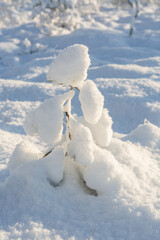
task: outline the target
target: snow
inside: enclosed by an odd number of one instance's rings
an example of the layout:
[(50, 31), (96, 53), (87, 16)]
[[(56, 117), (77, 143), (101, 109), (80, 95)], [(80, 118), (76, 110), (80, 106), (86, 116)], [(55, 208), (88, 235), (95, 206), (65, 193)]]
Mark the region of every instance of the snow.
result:
[(22, 165), (30, 161), (37, 160), (35, 159), (40, 159), (42, 156), (42, 154), (38, 148), (34, 144), (29, 142), (30, 141), (24, 141), (19, 144), (18, 144), (12, 154), (8, 163), (8, 167), (10, 171), (11, 172), (21, 165)]
[(64, 156), (64, 152), (62, 147), (56, 147), (50, 154), (45, 157), (43, 162), (44, 164), (44, 168), (46, 172), (48, 178), (51, 183), (51, 184), (56, 185), (60, 183), (62, 181), (63, 177), (63, 172)]
[(34, 143), (31, 143), (27, 141), (24, 141), (16, 146), (15, 150), (14, 150), (8, 163), (8, 167), (11, 173), (17, 169), (18, 168), (24, 165), (29, 162), (36, 161), (34, 160), (40, 161), (40, 166), (42, 161), (43, 167), (46, 173), (48, 180), (53, 184), (59, 184), (59, 183), (63, 178), (63, 168), (64, 156), (64, 152), (62, 147), (57, 147), (48, 155), (43, 158), (43, 154)]
[(93, 124), (96, 124), (100, 119), (102, 115), (103, 106), (104, 102), (104, 98), (98, 89), (96, 85), (93, 81), (89, 80), (88, 80), (86, 81), (85, 81), (80, 91), (79, 97), (80, 103), (81, 101), (81, 106), (86, 122)]
[(83, 118), (79, 120), (83, 123), (83, 124), (89, 128), (92, 134), (94, 140), (96, 144), (100, 146), (101, 147), (106, 147), (110, 144), (112, 137), (113, 133), (112, 126), (112, 119), (109, 115), (108, 111), (105, 107), (102, 112), (102, 115), (99, 121), (95, 124), (90, 124), (86, 122)]
[(74, 87), (78, 87), (82, 85), (83, 81), (87, 78), (87, 71), (90, 64), (90, 59), (88, 53), (88, 48), (85, 46), (81, 44), (76, 44), (74, 45), (69, 47), (63, 50), (50, 65), (49, 70), (47, 75), (47, 79), (50, 81), (56, 82), (59, 84), (66, 85)]
[(89, 129), (80, 123), (76, 120), (75, 119), (71, 119), (69, 123), (70, 123), (69, 125), (71, 133), (71, 136), (72, 138), (68, 148), (68, 151), (71, 157), (74, 157), (76, 161), (86, 166), (92, 162), (94, 157), (93, 154), (93, 140), (92, 135)]
[(57, 99), (54, 97), (52, 98), (47, 100), (43, 103), (37, 108), (29, 113), (24, 124), (24, 129), (28, 134), (32, 135), (37, 134), (44, 142), (51, 143), (55, 143), (61, 140), (62, 134), (63, 113), (61, 107), (58, 103)]
[(94, 148), (94, 161), (86, 168), (85, 169), (83, 175), (84, 179), (86, 182), (87, 186), (97, 191), (99, 195), (104, 194), (109, 195), (109, 197), (113, 197), (114, 199), (115, 194), (115, 190), (117, 193), (117, 188), (121, 187), (120, 186), (120, 181), (119, 177), (121, 170), (122, 172), (121, 168), (118, 163), (110, 152), (105, 149), (102, 149), (96, 146)]
[(130, 132), (127, 136), (122, 139), (126, 140), (130, 140), (130, 141), (139, 143), (143, 146), (147, 146), (153, 148), (160, 148), (160, 128), (156, 126), (149, 122), (150, 121), (145, 120), (144, 123), (145, 124), (140, 124), (136, 129)]
[(74, 96), (74, 92), (72, 91), (49, 99), (44, 101), (39, 107), (33, 110), (29, 113), (28, 114), (24, 123), (24, 130), (30, 135), (32, 135), (37, 134), (44, 142), (51, 143), (56, 143), (60, 141), (62, 137), (63, 125), (63, 106), (66, 101)]
[[(45, 21), (46, 11), (42, 22), (39, 18), (39, 28), (37, 27), (38, 17), (31, 20), (32, 10), (22, 4), (21, 9), (13, 5), (15, 1), (1, 0), (0, 6), (4, 3), (0, 11), (0, 101), (0, 239), (21, 239), (92, 240), (160, 240), (160, 234), (160, 113), (160, 33), (159, 29), (160, 21), (159, 9), (154, 7), (150, 4), (143, 5), (141, 0), (139, 16), (134, 22), (134, 31), (132, 37), (129, 37), (130, 22), (131, 18), (130, 8), (111, 5), (109, 1), (101, 1), (102, 6), (98, 12), (90, 13), (87, 1), (83, 0), (87, 7), (83, 15), (77, 15), (76, 21), (68, 14), (66, 25), (72, 24), (70, 28), (59, 28), (60, 24), (65, 23), (66, 19), (61, 19), (59, 26), (54, 24), (59, 19), (55, 18), (49, 22)], [(82, 60), (84, 64), (81, 71), (77, 65), (81, 86), (91, 79), (104, 97), (104, 105), (96, 123), (92, 124), (82, 117), (81, 104), (78, 97), (79, 90), (72, 91), (67, 87), (50, 83), (46, 78), (50, 64), (54, 63), (66, 48), (76, 44), (83, 47), (77, 48), (82, 50), (75, 57)], [(67, 108), (66, 104), (69, 100), (72, 104), (71, 112), (77, 115), (72, 123), (73, 129), (71, 142), (68, 146), (68, 154), (64, 157), (66, 153), (63, 149), (64, 135), (60, 142), (52, 143), (59, 140), (53, 133), (54, 124), (58, 126), (63, 118), (59, 118)], [(24, 131), (23, 126), (26, 116), (32, 116), (33, 112), (37, 114), (36, 123), (28, 117), (28, 131), (35, 132), (38, 136), (29, 136)], [(70, 57), (68, 62), (61, 61), (60, 76), (66, 81), (63, 65), (72, 64)], [(89, 67), (89, 58), (85, 66), (84, 59), (89, 55), (92, 63)], [(43, 157), (47, 150), (54, 148), (48, 156)], [(55, 108), (61, 114), (54, 118), (54, 112)], [(41, 118), (37, 117), (43, 112), (48, 113)], [(40, 121), (42, 131), (36, 130)], [(67, 72), (67, 76), (73, 76), (72, 72)], [(79, 146), (75, 145), (75, 141), (79, 141)], [(61, 131), (56, 128), (57, 134)], [(47, 143), (42, 141), (41, 136)], [(49, 125), (45, 126), (47, 120)]]

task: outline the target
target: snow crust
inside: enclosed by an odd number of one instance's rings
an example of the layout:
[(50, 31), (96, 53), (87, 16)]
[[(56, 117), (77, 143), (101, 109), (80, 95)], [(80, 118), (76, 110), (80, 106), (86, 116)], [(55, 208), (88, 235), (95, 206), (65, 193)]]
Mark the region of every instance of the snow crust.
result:
[(93, 81), (89, 80), (85, 81), (81, 89), (79, 96), (79, 100), (80, 100), (83, 113), (84, 117), (86, 121), (87, 122), (91, 124), (96, 124), (100, 119), (102, 115), (102, 113), (104, 102), (104, 98), (103, 96), (98, 89), (96, 85)]
[(88, 48), (85, 46), (81, 44), (75, 44), (75, 45), (67, 47), (62, 51), (61, 52), (51, 64), (49, 68), (49, 70), (47, 74), (47, 79), (50, 81), (56, 82), (59, 84), (65, 85), (69, 85), (73, 87), (77, 87), (81, 86), (83, 82), (87, 77), (87, 71), (90, 64), (90, 59), (88, 53)]

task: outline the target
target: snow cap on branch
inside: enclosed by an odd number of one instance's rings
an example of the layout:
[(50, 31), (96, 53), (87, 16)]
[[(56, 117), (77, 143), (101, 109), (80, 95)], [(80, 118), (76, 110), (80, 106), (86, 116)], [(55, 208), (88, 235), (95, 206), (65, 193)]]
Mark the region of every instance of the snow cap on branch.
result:
[(73, 97), (75, 92), (71, 91), (69, 92), (61, 95), (55, 96), (53, 98), (46, 100), (37, 108), (29, 113), (24, 123), (24, 129), (27, 134), (32, 135), (37, 134), (44, 142), (51, 143), (55, 143), (60, 141), (62, 136), (63, 124), (63, 105), (65, 102)]
[(98, 89), (96, 85), (93, 81), (89, 80), (85, 81), (79, 95), (79, 99), (81, 103), (82, 110), (86, 121), (87, 122), (91, 124), (96, 124), (100, 119), (102, 115), (102, 113), (104, 102), (104, 98), (103, 96)]
[(89, 129), (76, 120), (72, 118), (71, 120), (70, 118), (70, 127), (71, 131), (72, 139), (69, 145), (68, 150), (69, 153), (71, 157), (75, 157), (75, 160), (81, 164), (85, 165), (86, 166), (91, 163), (94, 159), (93, 152), (93, 140), (92, 135)]
[(80, 87), (85, 79), (87, 78), (87, 71), (90, 64), (90, 60), (88, 52), (88, 48), (84, 45), (78, 44), (74, 44), (76, 45), (70, 46), (68, 47), (61, 52), (51, 64), (48, 71), (47, 78), (48, 80), (62, 85), (76, 87)]
[(92, 134), (94, 140), (96, 144), (100, 146), (101, 147), (105, 147), (109, 145), (111, 141), (113, 133), (112, 126), (112, 118), (109, 116), (108, 111), (105, 107), (102, 112), (102, 115), (99, 121), (95, 124), (90, 124), (85, 121), (84, 118), (80, 118), (80, 120), (83, 124), (89, 128)]

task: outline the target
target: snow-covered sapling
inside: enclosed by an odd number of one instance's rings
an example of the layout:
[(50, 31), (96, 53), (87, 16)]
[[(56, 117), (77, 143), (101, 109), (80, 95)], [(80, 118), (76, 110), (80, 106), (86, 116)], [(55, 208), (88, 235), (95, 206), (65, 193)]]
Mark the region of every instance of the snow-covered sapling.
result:
[(134, 28), (134, 24), (135, 18), (139, 17), (138, 16), (139, 10), (139, 0), (128, 0), (128, 2), (132, 10), (132, 15), (131, 19), (130, 30), (129, 35), (132, 36)]
[[(97, 187), (97, 182), (91, 180), (96, 172), (96, 168), (100, 169), (98, 175), (101, 175), (100, 179), (104, 180), (110, 168), (113, 168), (114, 164), (113, 156), (105, 149), (110, 143), (112, 136), (112, 120), (108, 113), (108, 110), (104, 108), (104, 98), (93, 81), (87, 80), (87, 71), (90, 64), (90, 60), (87, 47), (80, 44), (76, 44), (63, 50), (51, 64), (47, 75), (47, 79), (57, 85), (62, 85), (66, 87), (66, 93), (55, 96), (43, 102), (39, 107), (28, 114), (24, 124), (24, 128), (27, 134), (32, 135), (38, 135), (41, 140), (49, 144), (50, 148), (42, 157), (44, 166), (48, 178), (55, 186), (63, 180), (64, 162), (68, 158), (72, 159), (79, 169), (87, 185), (90, 186), (98, 192), (102, 192), (103, 186)], [(82, 117), (71, 113), (71, 101), (78, 88), (79, 98), (83, 115)], [(14, 166), (18, 166), (19, 162), (17, 164), (14, 159)], [(19, 146), (17, 151), (22, 150)], [(65, 129), (64, 126), (64, 117), (65, 119)]]

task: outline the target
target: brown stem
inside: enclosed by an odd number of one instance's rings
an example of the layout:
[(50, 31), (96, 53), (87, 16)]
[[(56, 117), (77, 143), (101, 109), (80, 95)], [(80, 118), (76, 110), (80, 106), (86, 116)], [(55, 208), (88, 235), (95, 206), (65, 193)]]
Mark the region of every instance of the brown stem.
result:
[(52, 149), (46, 153), (45, 154), (42, 158), (43, 158), (47, 156), (52, 152), (54, 148)]
[[(69, 116), (68, 112), (65, 112), (66, 116), (66, 127), (67, 125), (67, 121), (68, 121), (70, 116)], [(71, 134), (69, 130), (69, 125), (68, 127), (68, 133), (70, 141), (72, 138)]]

